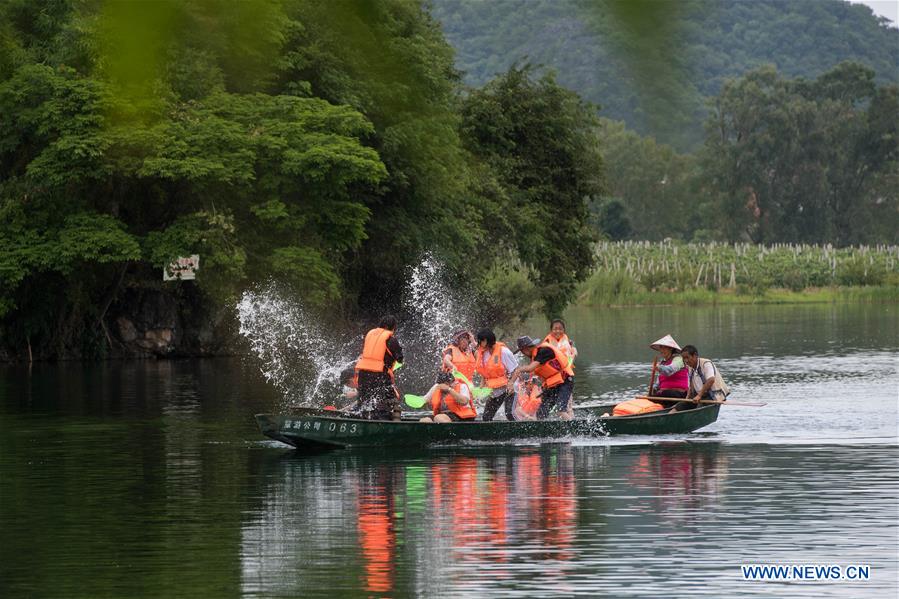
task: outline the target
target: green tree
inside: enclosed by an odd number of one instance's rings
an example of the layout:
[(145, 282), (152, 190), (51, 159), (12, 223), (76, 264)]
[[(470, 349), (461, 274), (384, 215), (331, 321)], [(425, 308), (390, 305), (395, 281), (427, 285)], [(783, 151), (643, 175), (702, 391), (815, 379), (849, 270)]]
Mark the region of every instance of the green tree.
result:
[[(697, 175), (694, 156), (678, 153), (670, 147), (626, 129), (624, 123), (601, 119), (602, 154), (608, 180), (609, 196), (619, 202), (624, 211), (623, 216), (633, 229), (622, 237), (620, 231), (610, 238), (617, 239), (631, 237), (648, 240), (662, 240), (669, 237), (681, 239), (688, 238), (695, 221), (692, 217), (699, 199), (697, 191)], [(610, 209), (612, 204), (607, 202), (599, 204)]]
[[(214, 306), (227, 302), (244, 284), (271, 275), (290, 283), (312, 305), (324, 305), (341, 297), (344, 260), (360, 247), (372, 212), (364, 201), (388, 175), (376, 151), (363, 142), (375, 132), (371, 122), (353, 108), (324, 100), (256, 91), (268, 84), (265, 78), (232, 86), (236, 69), (211, 34), (209, 39), (160, 35), (149, 51), (168, 57), (146, 73), (152, 84), (137, 76), (121, 79), (114, 62), (97, 62), (102, 53), (77, 67), (42, 63), (72, 55), (67, 46), (116, 44), (104, 28), (145, 14), (92, 14), (92, 5), (78, 5), (82, 13), (68, 7), (55, 13), (69, 20), (71, 38), (60, 34), (45, 41), (50, 49), (31, 43), (28, 34), (47, 16), (12, 5), (21, 21), (14, 42), (22, 49), (0, 86), (0, 215), (0, 316), (8, 345), (34, 344), (38, 354), (55, 355), (81, 351), (82, 342), (105, 347), (107, 309), (124, 286), (160, 286), (160, 269), (178, 255), (201, 253), (202, 263), (197, 282)], [(209, 17), (208, 3), (164, 4), (167, 17), (186, 29)], [(225, 6), (207, 26), (226, 30), (236, 14)], [(153, 88), (154, 95), (135, 103), (133, 91)], [(85, 26), (72, 34), (72, 21)]]
[(515, 67), (480, 89), (471, 91), (462, 107), (464, 136), (467, 146), (474, 155), (491, 167), (507, 201), (495, 218), (496, 233), (490, 243), (511, 245), (537, 285), (547, 314), (558, 314), (573, 296), (576, 285), (588, 275), (593, 265), (592, 243), (594, 236), (588, 224), (587, 200), (604, 192), (604, 178), (593, 107), (585, 103), (575, 94), (559, 86), (550, 73), (538, 77), (530, 66)]
[[(894, 176), (897, 167), (896, 86), (876, 87), (873, 70), (855, 63), (843, 63), (815, 80), (787, 79), (770, 66), (763, 67), (725, 85), (708, 122), (703, 164), (714, 200), (708, 207), (707, 221), (723, 232), (726, 239), (748, 239), (758, 242), (834, 242), (841, 245), (875, 241), (895, 241), (897, 196), (883, 184)], [(875, 216), (886, 220), (869, 230)]]

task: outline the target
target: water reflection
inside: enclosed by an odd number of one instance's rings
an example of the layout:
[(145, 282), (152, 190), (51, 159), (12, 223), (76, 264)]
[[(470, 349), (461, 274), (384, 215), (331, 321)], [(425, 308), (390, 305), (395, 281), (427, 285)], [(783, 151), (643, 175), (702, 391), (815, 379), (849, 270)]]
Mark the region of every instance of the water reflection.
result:
[[(726, 457), (717, 453), (717, 443), (697, 445), (573, 447), (565, 444), (515, 448), (473, 448), (448, 452), (420, 452), (415, 456), (395, 452), (366, 454), (346, 452), (310, 456), (291, 452), (261, 465), (270, 472), (261, 507), (242, 529), (243, 591), (249, 595), (290, 594), (310, 587), (381, 596), (448, 591), (475, 595), (499, 588), (520, 588), (522, 575), (535, 576), (533, 590), (574, 591), (573, 582), (583, 572), (585, 551), (608, 535), (622, 534), (612, 516), (636, 513), (644, 518), (643, 524), (662, 527), (690, 518), (693, 511), (713, 507), (727, 472)], [(578, 539), (579, 531), (594, 528), (600, 533), (586, 544)], [(590, 504), (582, 510), (585, 491)]]
[(727, 458), (718, 451), (720, 445), (716, 443), (691, 444), (674, 442), (657, 444), (638, 450), (632, 463), (625, 468), (627, 481), (636, 489), (650, 497), (651, 501), (643, 502), (637, 507), (640, 511), (657, 514), (661, 519), (674, 520), (689, 518), (690, 510), (708, 509), (718, 502), (720, 492), (726, 481), (728, 471)]

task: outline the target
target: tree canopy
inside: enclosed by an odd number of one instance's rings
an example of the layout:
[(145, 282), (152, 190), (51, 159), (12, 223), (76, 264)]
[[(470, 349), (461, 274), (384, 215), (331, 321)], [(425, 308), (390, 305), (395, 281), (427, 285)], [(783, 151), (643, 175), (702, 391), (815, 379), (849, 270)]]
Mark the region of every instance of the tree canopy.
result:
[[(571, 232), (584, 230), (586, 197), (599, 173), (571, 162), (571, 151), (593, 147), (592, 116), (571, 93), (528, 72), (513, 71), (517, 87), (505, 94), (505, 102), (542, 109), (515, 166), (469, 135), (486, 125), (473, 108), (480, 95), (463, 98), (452, 50), (422, 3), (412, 0), (321, 2), (306, 0), (223, 2), (216, 0), (159, 1), (151, 3), (12, 0), (0, 5), (0, 278), (0, 345), (32, 348), (40, 357), (105, 352), (112, 344), (107, 318), (127, 290), (158, 289), (177, 296), (200, 316), (231, 309), (236, 293), (268, 277), (290, 286), (309, 308), (350, 314), (399, 309), (406, 269), (428, 250), (445, 262), (461, 287), (487, 285), (486, 274), (499, 259), (527, 266), (527, 275), (545, 288), (545, 305), (560, 310), (575, 283), (585, 277), (589, 265), (546, 260), (557, 251), (541, 238), (563, 223)], [(196, 284), (163, 284), (161, 270), (178, 256), (201, 255)], [(506, 229), (498, 228), (497, 214), (531, 214), (531, 218), (511, 218)], [(571, 251), (583, 257), (586, 243), (570, 237)], [(546, 207), (553, 202), (565, 208), (564, 223)], [(568, 153), (543, 163), (552, 145)], [(523, 132), (502, 131), (502, 144)], [(502, 230), (528, 232), (502, 239)]]

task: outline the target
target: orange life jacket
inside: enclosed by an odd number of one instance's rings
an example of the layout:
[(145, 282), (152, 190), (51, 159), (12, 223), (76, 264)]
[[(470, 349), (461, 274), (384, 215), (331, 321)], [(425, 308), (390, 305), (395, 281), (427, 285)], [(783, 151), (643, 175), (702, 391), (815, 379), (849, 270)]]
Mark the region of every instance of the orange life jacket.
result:
[(479, 347), (476, 357), (476, 370), (484, 379), (484, 384), (491, 389), (496, 389), (505, 386), (508, 382), (506, 370), (501, 357), (501, 350), (506, 346), (501, 342), (496, 342), (488, 355), (486, 365), (484, 361), (484, 350)]
[(534, 417), (542, 402), (542, 390), (540, 386), (533, 384), (523, 385), (523, 392), (518, 399), (518, 405), (520, 410), (525, 414), (531, 417)]
[(360, 370), (374, 372), (385, 372), (392, 375), (393, 367), (387, 368), (385, 364), (385, 355), (390, 353), (387, 347), (387, 340), (393, 335), (393, 331), (381, 328), (374, 328), (367, 333), (364, 340), (363, 352), (356, 364), (356, 371)]
[(544, 390), (553, 388), (561, 384), (569, 377), (574, 375), (573, 371), (569, 365), (568, 357), (559, 349), (548, 343), (542, 343), (535, 349), (534, 357), (541, 348), (548, 348), (552, 350), (555, 355), (554, 359), (538, 366), (533, 372), (544, 381), (543, 386)]
[(617, 404), (613, 410), (613, 416), (623, 416), (649, 413), (664, 409), (662, 405), (645, 399), (633, 399)]
[[(463, 419), (472, 419), (476, 418), (477, 414), (471, 395), (471, 390), (469, 387), (469, 398), (467, 403), (459, 404), (453, 396), (438, 389), (432, 394), (431, 403), (434, 416), (441, 411), (445, 399), (447, 409)], [(454, 383), (453, 388), (457, 393), (461, 393), (462, 386), (468, 386), (457, 379)]]
[[(458, 347), (452, 344), (444, 348), (444, 355), (448, 350), (452, 352), (451, 360), (455, 368), (471, 381), (474, 375), (476, 364), (474, 355), (469, 351), (464, 352)], [(447, 367), (443, 366), (442, 370), (448, 371)]]
[(573, 369), (573, 349), (569, 337), (564, 332), (561, 339), (556, 340), (552, 333), (549, 333), (542, 342), (547, 343), (560, 350), (568, 357), (567, 365)]

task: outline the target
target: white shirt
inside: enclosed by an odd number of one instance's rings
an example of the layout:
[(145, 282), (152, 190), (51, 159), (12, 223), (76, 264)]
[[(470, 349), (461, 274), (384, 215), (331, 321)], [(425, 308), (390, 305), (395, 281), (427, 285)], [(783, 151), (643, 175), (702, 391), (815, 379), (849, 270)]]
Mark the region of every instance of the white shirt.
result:
[[(702, 370), (702, 374), (706, 381), (718, 375), (716, 369), (710, 361), (707, 361), (699, 366)], [(691, 383), (694, 394), (699, 392), (703, 385), (703, 381), (699, 374), (699, 367), (695, 370), (691, 370), (692, 374)], [(712, 390), (710, 387), (708, 391), (710, 395)]]

